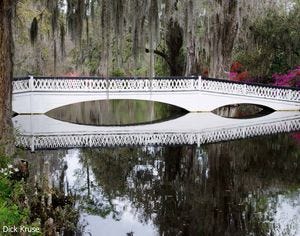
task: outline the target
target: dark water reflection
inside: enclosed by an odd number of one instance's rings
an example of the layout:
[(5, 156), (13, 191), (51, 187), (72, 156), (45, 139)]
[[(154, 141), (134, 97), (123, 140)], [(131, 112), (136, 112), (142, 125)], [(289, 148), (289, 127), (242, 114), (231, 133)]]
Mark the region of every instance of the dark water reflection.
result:
[[(187, 111), (178, 107), (167, 104), (156, 102), (137, 100), (100, 100), (96, 101), (91, 101), (78, 103), (65, 106), (49, 111), (47, 115), (55, 119), (78, 124), (103, 126), (110, 125), (114, 125), (118, 126), (123, 125), (135, 125), (153, 123), (173, 119), (186, 114)], [(228, 105), (214, 110), (213, 113), (223, 117), (244, 119), (249, 118), (254, 118), (267, 115), (273, 112), (271, 108), (250, 104), (238, 104), (234, 105)]]
[(78, 206), (81, 212), (81, 222), (82, 230), (97, 235), (132, 235), (165, 235), (277, 235), (300, 235), (300, 155), (298, 135), (292, 134), (282, 134), (265, 137), (261, 137), (200, 146), (146, 147), (130, 147), (87, 149), (75, 149), (67, 151), (41, 151), (34, 154), (28, 154), (28, 158), (31, 164), (32, 172), (39, 171), (40, 162), (50, 161), (53, 177), (61, 170), (66, 163), (67, 167), (65, 180), (70, 189), (78, 195)]
[[(300, 235), (300, 163), (299, 134), (281, 134), (205, 145), (199, 147), (186, 145), (156, 147), (158, 146), (71, 149), (73, 150), (40, 151), (33, 153), (25, 153), (31, 166), (31, 178), (41, 173), (45, 162), (49, 163), (54, 183), (67, 194), (72, 192), (76, 197), (77, 206), (81, 216), (78, 227), (80, 231), (96, 236), (107, 235), (179, 235), (229, 236), (252, 235)], [(93, 125), (121, 125), (149, 123), (172, 118), (185, 114), (184, 110), (164, 104), (132, 100), (108, 100), (106, 101), (94, 101), (70, 105), (50, 111), (47, 115), (57, 119), (75, 123)], [(226, 117), (250, 117), (267, 111), (258, 107), (246, 105), (246, 107), (222, 108), (215, 112)]]
[(136, 100), (102, 100), (96, 101), (83, 102), (69, 105), (52, 110), (46, 114), (53, 118), (73, 123), (89, 125), (128, 125), (148, 123), (157, 122), (178, 117), (187, 113), (187, 111), (183, 109), (171, 105), (155, 102)]
[(274, 112), (274, 110), (270, 108), (263, 106), (256, 105), (252, 104), (237, 104), (233, 105), (229, 105), (218, 108), (211, 112), (213, 112), (213, 113), (223, 117), (232, 118), (246, 119), (259, 117), (267, 115), (273, 112)]

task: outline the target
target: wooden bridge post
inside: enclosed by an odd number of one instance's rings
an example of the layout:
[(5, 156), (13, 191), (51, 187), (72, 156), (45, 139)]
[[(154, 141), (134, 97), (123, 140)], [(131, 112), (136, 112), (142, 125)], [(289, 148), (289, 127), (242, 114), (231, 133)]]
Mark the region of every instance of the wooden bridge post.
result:
[(29, 75), (29, 87), (30, 91), (33, 91), (34, 89), (34, 77), (31, 75)]
[(31, 74), (29, 77), (29, 83), (30, 97), (30, 113), (32, 116), (32, 104), (33, 106), (32, 101), (32, 92), (34, 89), (34, 78)]
[(198, 76), (198, 90), (202, 90), (203, 86), (202, 81), (202, 77), (200, 76)]
[(247, 93), (247, 84), (244, 84), (243, 87), (243, 94), (246, 95)]

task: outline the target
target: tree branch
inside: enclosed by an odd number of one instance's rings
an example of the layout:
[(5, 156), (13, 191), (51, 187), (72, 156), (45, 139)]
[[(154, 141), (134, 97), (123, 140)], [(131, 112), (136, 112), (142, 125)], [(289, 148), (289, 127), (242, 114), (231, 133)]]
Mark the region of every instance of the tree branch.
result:
[[(172, 66), (168, 56), (166, 53), (155, 49), (153, 52), (154, 52), (154, 54), (161, 56), (164, 60), (165, 58), (165, 60), (170, 67)], [(146, 53), (150, 53), (150, 50), (147, 48), (145, 48), (145, 51)]]

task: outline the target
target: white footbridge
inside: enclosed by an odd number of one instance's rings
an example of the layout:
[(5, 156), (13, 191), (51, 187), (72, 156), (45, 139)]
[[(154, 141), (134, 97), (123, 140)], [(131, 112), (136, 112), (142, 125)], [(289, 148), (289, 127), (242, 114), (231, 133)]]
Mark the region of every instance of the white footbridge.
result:
[(75, 124), (56, 120), (45, 115), (19, 115), (13, 118), (13, 122), (18, 134), (16, 138), (16, 142), (17, 146), (27, 148), (33, 151), (37, 149), (52, 149), (65, 148), (88, 147), (124, 146), (141, 145), (200, 145), (204, 143), (211, 143), (215, 142), (247, 138), (256, 136), (267, 135), (285, 132), (300, 131), (300, 113), (295, 111), (277, 111), (266, 116), (249, 119), (237, 119), (220, 117), (210, 112), (193, 113), (189, 113), (184, 116), (171, 120), (158, 123), (132, 126), (92, 126)]
[(300, 111), (300, 90), (295, 88), (279, 87), (255, 84), (243, 83), (214, 79), (195, 77), (145, 78), (109, 78), (87, 77), (31, 77), (17, 78), (13, 80), (13, 111), (19, 114), (43, 114), (51, 110), (62, 106), (86, 101), (112, 99), (129, 99), (155, 101), (173, 105), (183, 108), (190, 112), (211, 111), (222, 106), (234, 104), (255, 104), (265, 106), (275, 110), (286, 111)]

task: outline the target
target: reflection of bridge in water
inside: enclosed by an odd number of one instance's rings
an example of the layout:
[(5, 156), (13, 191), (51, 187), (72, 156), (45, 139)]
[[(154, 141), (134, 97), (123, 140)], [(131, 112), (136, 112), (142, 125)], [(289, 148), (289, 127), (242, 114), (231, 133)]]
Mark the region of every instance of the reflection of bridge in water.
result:
[(209, 143), (246, 138), (250, 137), (295, 131), (300, 130), (300, 112), (275, 112), (266, 116), (250, 119), (234, 119), (221, 117), (211, 113), (191, 113), (176, 119), (163, 122), (143, 125), (131, 126), (92, 126), (80, 125), (56, 120), (44, 115), (20, 115), (13, 118), (14, 125), (20, 133), (17, 138), (16, 142), (18, 146), (29, 148), (33, 151), (36, 149), (50, 149), (63, 148), (86, 147), (121, 146), (142, 145), (165, 145), (194, 144), (199, 145), (205, 143)]

